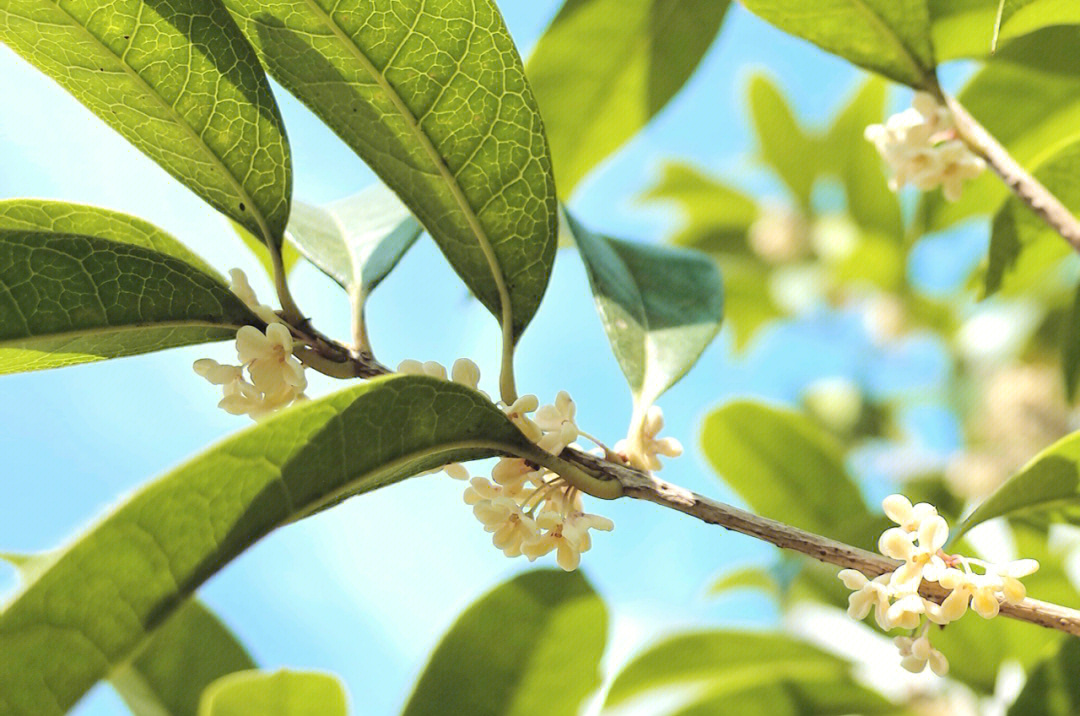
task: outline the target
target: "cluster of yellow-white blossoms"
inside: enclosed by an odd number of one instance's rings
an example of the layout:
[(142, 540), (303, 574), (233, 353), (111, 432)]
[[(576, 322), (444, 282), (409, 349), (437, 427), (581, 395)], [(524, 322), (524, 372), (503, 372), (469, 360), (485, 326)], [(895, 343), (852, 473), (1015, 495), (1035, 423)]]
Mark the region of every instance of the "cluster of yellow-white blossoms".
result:
[[(581, 492), (551, 470), (522, 458), (502, 457), (494, 467), (489, 478), (471, 476), (463, 465), (455, 463), (439, 468), (454, 478), (469, 482), (462, 497), (487, 532), (492, 533), (492, 543), (508, 557), (523, 556), (532, 561), (553, 552), (560, 567), (568, 572), (577, 568), (582, 554), (591, 548), (590, 530), (610, 531), (615, 527), (611, 519), (584, 512)], [(558, 455), (581, 437), (597, 442), (576, 425), (576, 405), (568, 393), (560, 391), (552, 404), (541, 405), (535, 395), (523, 395), (509, 405), (497, 404), (528, 439), (550, 454)], [(649, 411), (633, 448), (618, 456), (626, 462), (647, 470), (651, 464), (659, 467), (658, 454), (673, 456), (681, 453), (681, 446), (675, 440), (656, 437), (663, 424), (662, 412), (657, 408)], [(449, 372), (439, 363), (408, 360), (398, 365), (398, 372), (447, 379), (477, 390), (480, 375), (478, 367), (469, 359), (458, 359)], [(601, 446), (595, 454), (604, 455), (606, 451)]]
[[(838, 574), (845, 586), (853, 591), (849, 598), (848, 615), (861, 621), (874, 609), (877, 624), (886, 631), (896, 628), (912, 631), (911, 635), (896, 637), (893, 641), (900, 650), (902, 667), (916, 673), (923, 671), (928, 664), (936, 675), (945, 676), (949, 664), (943, 654), (931, 646), (927, 631), (930, 623), (944, 625), (962, 618), (970, 607), (987, 620), (998, 615), (1001, 600), (1013, 605), (1025, 599), (1026, 591), (1019, 579), (1035, 572), (1040, 565), (1034, 559), (1023, 559), (1002, 564), (995, 564), (942, 551), (949, 534), (948, 524), (932, 505), (925, 503), (913, 504), (902, 495), (891, 495), (882, 502), (887, 516), (899, 526), (888, 529), (880, 536), (878, 547), (882, 554), (904, 562), (895, 571), (870, 579), (855, 569), (844, 569)], [(923, 581), (935, 582), (950, 593), (940, 604), (918, 594)], [(978, 567), (983, 573), (976, 573), (971, 567)]]
[(864, 136), (875, 145), (881, 155), (895, 172), (889, 186), (895, 191), (908, 182), (924, 192), (942, 185), (944, 196), (951, 201), (959, 200), (964, 182), (979, 175), (985, 167), (984, 161), (973, 153), (964, 142), (956, 138), (951, 113), (929, 93), (917, 92), (914, 97), (912, 107), (889, 117), (884, 125), (878, 124), (867, 126)]
[(239, 365), (221, 364), (209, 358), (196, 361), (193, 366), (196, 373), (215, 385), (222, 386), (223, 396), (218, 406), (233, 415), (248, 415), (254, 419), (258, 419), (297, 400), (304, 399), (303, 392), (307, 386), (303, 365), (293, 356), (293, 338), (288, 327), (283, 324), (271, 308), (259, 303), (244, 273), (237, 268), (230, 271), (232, 291), (257, 315), (268, 323), (265, 332), (253, 326), (244, 326), (237, 332), (236, 345)]

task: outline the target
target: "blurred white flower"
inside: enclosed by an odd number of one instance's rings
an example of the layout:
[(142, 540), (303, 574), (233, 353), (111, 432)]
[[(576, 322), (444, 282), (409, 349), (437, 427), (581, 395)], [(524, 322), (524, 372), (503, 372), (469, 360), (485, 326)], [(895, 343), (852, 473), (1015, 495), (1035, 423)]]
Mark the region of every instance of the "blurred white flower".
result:
[(751, 225), (748, 234), (748, 242), (751, 249), (766, 262), (776, 264), (789, 263), (805, 256), (809, 247), (806, 223), (801, 214), (789, 208), (781, 206), (766, 206), (756, 221)]
[(807, 410), (832, 430), (842, 433), (846, 433), (855, 427), (862, 413), (863, 407), (862, 392), (856, 383), (842, 376), (817, 379), (805, 387), (802, 393), (802, 401)]
[(859, 243), (860, 235), (858, 226), (845, 214), (828, 214), (815, 219), (810, 231), (810, 242), (816, 254), (827, 262), (834, 263), (839, 263), (847, 259), (852, 255)]

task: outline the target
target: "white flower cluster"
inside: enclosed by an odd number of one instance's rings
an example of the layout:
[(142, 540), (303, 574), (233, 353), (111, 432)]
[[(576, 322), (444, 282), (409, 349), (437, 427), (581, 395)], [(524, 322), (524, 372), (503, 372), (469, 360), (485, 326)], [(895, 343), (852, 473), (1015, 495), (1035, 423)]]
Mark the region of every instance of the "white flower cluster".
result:
[[(897, 637), (894, 641), (901, 653), (903, 667), (915, 673), (923, 671), (928, 663), (935, 674), (943, 676), (949, 671), (946, 658), (930, 645), (927, 629), (930, 623), (945, 625), (963, 617), (969, 606), (981, 616), (988, 619), (998, 615), (1001, 600), (1013, 605), (1025, 599), (1026, 591), (1019, 579), (1036, 571), (1039, 566), (1037, 560), (1023, 559), (999, 565), (957, 555), (948, 555), (941, 550), (948, 538), (949, 526), (932, 505), (925, 503), (913, 504), (901, 495), (891, 495), (882, 502), (886, 515), (899, 526), (886, 530), (879, 539), (878, 548), (885, 556), (904, 561), (895, 571), (870, 579), (855, 569), (844, 569), (838, 574), (845, 586), (853, 591), (849, 598), (848, 615), (861, 621), (874, 609), (876, 622), (885, 631), (897, 628), (914, 631), (911, 635)], [(923, 581), (936, 583), (950, 593), (940, 604), (919, 595), (919, 589)], [(974, 573), (972, 566), (981, 567), (983, 574)]]
[[(248, 415), (254, 419), (259, 419), (288, 404), (305, 398), (303, 392), (307, 386), (303, 365), (293, 356), (293, 338), (289, 330), (269, 307), (259, 303), (243, 272), (234, 268), (230, 273), (232, 280), (230, 288), (254, 312), (269, 324), (264, 332), (253, 326), (244, 326), (237, 332), (236, 345), (239, 365), (221, 364), (209, 358), (196, 361), (193, 367), (196, 373), (215, 385), (222, 386), (223, 397), (218, 406), (233, 415)], [(246, 379), (244, 373), (245, 367), (250, 380)]]
[[(569, 572), (580, 564), (580, 554), (591, 548), (590, 530), (612, 531), (614, 524), (610, 519), (584, 512), (580, 492), (555, 473), (520, 458), (503, 457), (493, 468), (491, 478), (471, 477), (463, 465), (455, 463), (438, 468), (454, 478), (468, 481), (463, 497), (487, 532), (492, 533), (494, 545), (509, 557), (525, 556), (531, 561), (555, 551), (558, 565)], [(549, 453), (558, 455), (582, 434), (575, 421), (576, 406), (567, 392), (561, 390), (553, 404), (541, 406), (535, 394), (522, 396), (511, 405), (501, 407), (511, 421), (533, 442)], [(476, 390), (480, 375), (478, 367), (469, 359), (457, 359), (449, 374), (449, 379)], [(398, 372), (448, 380), (447, 370), (439, 363), (407, 360), (398, 365)]]
[(914, 97), (912, 107), (889, 117), (884, 125), (877, 124), (868, 126), (864, 136), (875, 145), (881, 155), (895, 172), (889, 186), (895, 191), (909, 182), (924, 192), (942, 186), (944, 195), (950, 202), (960, 199), (964, 181), (977, 177), (985, 167), (984, 161), (973, 153), (963, 142), (955, 137), (951, 113), (930, 94), (918, 91)]

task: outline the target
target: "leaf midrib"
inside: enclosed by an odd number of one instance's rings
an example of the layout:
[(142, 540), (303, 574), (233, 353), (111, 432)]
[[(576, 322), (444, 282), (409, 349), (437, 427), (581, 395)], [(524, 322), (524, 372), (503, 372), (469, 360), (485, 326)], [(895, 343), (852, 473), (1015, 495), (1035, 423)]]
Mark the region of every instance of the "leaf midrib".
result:
[[(447, 186), (479, 244), (494, 279), (501, 303), (501, 321), (503, 325), (504, 339), (511, 336), (513, 320), (509, 292), (489, 238), (473, 209), (464, 194), (462, 189), (426, 133), (420, 126), (415, 116), (398, 93), (363, 51), (335, 21), (331, 12), (327, 12), (314, 0), (304, 0), (314, 13), (322, 18), (325, 24), (361, 65), (391, 102), (424, 150)], [(422, 3), (417, 12), (424, 12)]]
[[(71, 26), (77, 28), (95, 45), (104, 52), (114, 57), (125, 73), (145, 90), (201, 150), (204, 155), (210, 158), (210, 163), (222, 171), (226, 179), (250, 211), (262, 234), (264, 243), (269, 245), (273, 242), (266, 219), (261, 210), (245, 187), (241, 184), (219, 156), (206, 144), (192, 126), (187, 123), (179, 112), (170, 104), (132, 67), (126, 61), (125, 56), (118, 55), (61, 5), (60, 1), (51, 3), (60, 12), (70, 20)], [(138, 28), (132, 34), (132, 40)]]

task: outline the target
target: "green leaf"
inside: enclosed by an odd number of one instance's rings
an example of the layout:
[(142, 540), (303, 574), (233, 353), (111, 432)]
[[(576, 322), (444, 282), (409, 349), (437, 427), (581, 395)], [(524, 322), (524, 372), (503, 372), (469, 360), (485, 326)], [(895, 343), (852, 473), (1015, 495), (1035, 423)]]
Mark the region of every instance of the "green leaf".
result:
[[(274, 272), (273, 260), (266, 245), (242, 226), (234, 221), (229, 220), (229, 224), (235, 233), (244, 243), (256, 258), (268, 276), (273, 278)], [(286, 233), (286, 237), (281, 244), (282, 262), (286, 275), (290, 274), (302, 257)], [(296, 211), (296, 204), (294, 203), (290, 217), (290, 222)]]
[(568, 221), (585, 265), (598, 310), (614, 352), (634, 394), (636, 408), (644, 410), (687, 373), (719, 331), (723, 315), (723, 289), (720, 274), (714, 262), (705, 255), (687, 249), (631, 243), (594, 234), (568, 215)]
[[(254, 662), (233, 634), (210, 610), (193, 598), (184, 603), (149, 640), (134, 661), (121, 667), (108, 678), (135, 716), (195, 716), (202, 691), (214, 680), (232, 672), (255, 668)], [(15, 565), (25, 584), (33, 582), (55, 562), (58, 553), (51, 552), (34, 555), (2, 554), (0, 558)]]
[(1042, 522), (1062, 522), (1080, 524), (1080, 446), (1080, 432), (1068, 435), (1044, 450), (990, 495), (967, 517), (951, 539), (956, 540), (977, 525), (997, 517), (1006, 516)]
[(0, 40), (72, 94), (75, 98), (207, 202), (267, 242), (280, 243), (288, 216), (291, 187), (290, 157), (281, 117), (267, 80), (250, 47), (219, 3), (202, 0), (147, 2), (140, 0), (6, 0), (0, 8)]
[(779, 597), (781, 592), (781, 586), (778, 582), (776, 575), (768, 568), (757, 566), (753, 567), (735, 568), (713, 581), (708, 590), (708, 596), (719, 596), (727, 592), (735, 590), (752, 590), (763, 591), (774, 597)]
[(143, 247), (181, 260), (220, 280), (220, 273), (171, 235), (140, 218), (98, 207), (58, 201), (35, 199), (11, 199), (0, 201), (0, 230), (19, 230), (88, 236)]
[(720, 689), (719, 693), (710, 695), (674, 712), (672, 716), (741, 716), (745, 714), (767, 714), (771, 716), (843, 716), (855, 713), (865, 716), (872, 714), (896, 713), (899, 709), (880, 694), (856, 683), (848, 676), (818, 681), (807, 679), (782, 679), (766, 686), (738, 690), (733, 693), (727, 688)]
[(468, 714), (472, 716), (573, 716), (581, 711), (582, 704), (600, 683), (599, 664), (606, 644), (607, 614), (602, 600), (579, 573), (544, 570), (525, 573), (495, 589), (468, 608), (459, 618), (435, 650), (403, 712), (404, 716), (441, 716), (445, 714)]
[(801, 207), (809, 209), (812, 190), (820, 167), (818, 139), (804, 131), (780, 89), (766, 75), (756, 74), (751, 78), (748, 94), (751, 117), (758, 139), (759, 151), (765, 163), (772, 168), (791, 191)]
[(422, 232), (421, 226), (396, 196), (379, 183), (350, 197), (319, 207), (296, 203), (287, 232), (308, 259), (347, 291), (368, 294), (389, 274)]
[(736, 349), (744, 349), (756, 333), (758, 329), (772, 321), (785, 315), (785, 310), (775, 302), (770, 286), (771, 272), (768, 266), (756, 259), (749, 258), (736, 260), (724, 260), (721, 265), (725, 282), (725, 295), (727, 323), (731, 328)]
[(931, 80), (935, 62), (930, 40), (930, 30), (927, 0), (824, 0), (810, 4), (802, 0), (743, 0), (747, 8), (784, 31), (807, 40), (857, 65), (880, 73), (889, 78), (916, 88), (926, 87)]
[[(149, 352), (172, 347), (232, 338), (240, 326), (261, 323), (220, 280), (179, 258), (126, 241), (75, 235), (0, 228), (0, 374), (51, 368)], [(141, 241), (140, 233), (133, 227), (128, 238)]]
[(722, 477), (754, 511), (766, 517), (781, 520), (810, 531), (864, 547), (871, 547), (880, 531), (878, 519), (870, 514), (859, 491), (844, 467), (842, 450), (834, 437), (802, 414), (749, 401), (733, 401), (708, 415), (703, 424), (702, 445), (707, 459)]
[(873, 145), (863, 137), (866, 126), (883, 121), (886, 112), (887, 84), (879, 78), (870, 78), (862, 85), (836, 117), (823, 142), (823, 156), (836, 162), (835, 169), (845, 188), (848, 211), (861, 228), (878, 232), (886, 236), (898, 239), (904, 235), (899, 201), (895, 192), (889, 189), (881, 159)]
[(747, 242), (747, 232), (760, 213), (752, 197), (725, 185), (688, 164), (669, 162), (664, 165), (660, 181), (641, 196), (642, 201), (668, 203), (674, 205), (682, 216), (682, 226), (671, 239), (672, 243), (711, 252), (746, 253), (749, 249)]
[(427, 229), (472, 292), (496, 317), (511, 319), (513, 339), (517, 339), (536, 312), (548, 282), (556, 251), (557, 205), (549, 152), (539, 111), (512, 40), (492, 0), (430, 0), (424, 3), (403, 3), (398, 0), (373, 0), (360, 6), (322, 0), (224, 0), (273, 77), (310, 108), (357, 153), (402, 200)]
[(288, 409), (223, 442), (141, 489), (65, 550), (45, 573), (27, 587), (0, 615), (0, 713), (62, 714), (91, 687), (133, 657), (157, 629), (203, 582), (268, 532), (347, 499), (451, 462), (483, 458), (507, 451), (537, 460), (539, 452), (491, 401), (475, 391), (446, 381), (417, 376), (388, 376)]
[[(1078, 27), (1055, 27), (1045, 29), (1014, 41), (1000, 50), (958, 95), (958, 99), (969, 111), (1009, 152), (1019, 163), (1030, 171), (1037, 171), (1041, 165), (1080, 138), (1080, 55), (1075, 50), (1080, 38)], [(923, 194), (922, 214), (925, 231), (938, 231), (968, 217), (993, 213), (1009, 194), (1007, 187), (993, 172), (987, 171), (977, 179), (965, 185), (962, 197), (956, 202), (948, 202), (937, 192)]]
[(228, 628), (204, 605), (193, 599), (184, 603), (152, 636), (133, 662), (121, 667), (109, 676), (109, 680), (135, 716), (196, 716), (202, 691), (221, 677), (238, 671), (255, 668), (255, 663)]
[[(735, 698), (742, 694), (779, 687), (785, 683), (837, 682), (848, 678), (849, 665), (840, 658), (791, 637), (767, 632), (718, 630), (686, 633), (667, 639), (634, 659), (616, 677), (607, 695), (605, 710), (660, 690), (678, 687), (698, 687), (702, 696)], [(771, 713), (750, 709), (738, 713)]]
[[(1060, 236), (1018, 198), (1009, 197), (994, 217), (989, 252), (989, 263), (985, 279), (985, 293), (990, 296), (1000, 290), (1007, 295), (1025, 295), (1045, 285), (1050, 271), (1061, 264), (1062, 259), (1072, 254), (1070, 247)], [(1035, 174), (1037, 179), (1073, 212), (1080, 210), (1080, 141), (1076, 141), (1042, 164)]]
[(1011, 716), (1071, 716), (1080, 712), (1080, 639), (1064, 639), (1057, 652), (1037, 665), (1029, 674), (1023, 689), (1007, 713)]
[[(939, 62), (966, 57), (981, 57), (990, 53), (995, 19), (1000, 0), (929, 0), (934, 48)], [(1072, 0), (1005, 0), (999, 38), (999, 49), (1013, 39), (1048, 26), (1080, 23), (1080, 6)]]
[(540, 105), (553, 156), (557, 188), (561, 197), (566, 198), (589, 171), (624, 144), (662, 110), (694, 72), (720, 28), (730, 0), (567, 0), (538, 42), (525, 68)]
[(199, 706), (198, 716), (347, 716), (347, 700), (344, 687), (338, 678), (330, 674), (285, 670), (270, 672), (253, 670), (236, 673), (220, 678), (208, 687)]

